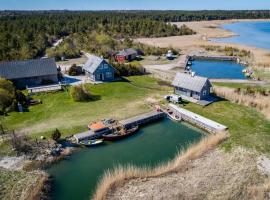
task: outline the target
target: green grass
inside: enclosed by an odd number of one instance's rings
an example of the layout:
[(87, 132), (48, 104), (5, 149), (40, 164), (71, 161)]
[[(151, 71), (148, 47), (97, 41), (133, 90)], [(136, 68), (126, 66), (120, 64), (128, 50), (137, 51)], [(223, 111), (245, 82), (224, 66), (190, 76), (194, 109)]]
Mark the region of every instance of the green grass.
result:
[(4, 119), (4, 126), (10, 129), (14, 129), (29, 133), (34, 136), (49, 136), (52, 130), (56, 128), (60, 129), (65, 136), (87, 130), (87, 125), (90, 121), (106, 118), (112, 118), (121, 119), (145, 112), (151, 109), (145, 100), (150, 96), (159, 96), (168, 93), (170, 88), (158, 85), (157, 80), (149, 77), (150, 76), (135, 76), (127, 78), (128, 82), (118, 82), (95, 85), (88, 84), (87, 87), (95, 98), (95, 100), (87, 102), (74, 102), (71, 98), (68, 92), (61, 92), (45, 94), (40, 94), (34, 97), (37, 99), (42, 99), (43, 104), (30, 107), (29, 112), (22, 113), (14, 112)]
[(225, 101), (221, 101), (212, 104), (206, 107), (202, 107), (191, 103), (186, 105), (185, 108), (189, 110), (197, 113), (208, 118), (216, 121), (225, 125), (229, 127), (229, 131), (231, 136), (223, 145), (226, 149), (230, 149), (231, 147), (240, 145), (245, 147), (252, 148), (264, 153), (270, 153), (270, 121), (267, 121), (264, 116), (255, 110), (250, 108)]

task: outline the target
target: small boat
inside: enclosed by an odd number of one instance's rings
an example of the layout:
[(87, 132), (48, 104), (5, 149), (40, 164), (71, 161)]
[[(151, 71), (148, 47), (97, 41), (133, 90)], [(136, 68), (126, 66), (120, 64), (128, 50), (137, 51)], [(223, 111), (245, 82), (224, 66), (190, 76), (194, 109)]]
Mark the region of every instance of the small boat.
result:
[(173, 111), (168, 108), (167, 110), (167, 114), (170, 119), (176, 121), (181, 121), (182, 120), (181, 116), (176, 115)]
[(114, 133), (103, 135), (103, 139), (107, 141), (116, 141), (130, 136), (136, 133), (139, 129), (139, 128), (140, 127), (136, 126), (132, 128), (127, 130), (121, 129), (123, 130), (112, 132)]
[(96, 140), (89, 140), (81, 141), (80, 144), (84, 146), (91, 147), (92, 146), (96, 146), (101, 144), (105, 141), (102, 139), (98, 139)]

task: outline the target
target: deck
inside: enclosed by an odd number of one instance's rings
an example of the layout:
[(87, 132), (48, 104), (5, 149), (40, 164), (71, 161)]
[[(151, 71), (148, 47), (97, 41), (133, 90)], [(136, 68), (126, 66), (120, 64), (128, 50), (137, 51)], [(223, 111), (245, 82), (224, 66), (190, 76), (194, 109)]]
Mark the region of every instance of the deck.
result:
[(138, 125), (138, 126), (143, 125), (147, 123), (149, 123), (163, 118), (164, 116), (165, 118), (165, 113), (157, 111), (153, 111), (151, 112), (137, 116), (124, 120), (118, 122), (126, 128), (130, 128), (130, 127)]
[(59, 84), (52, 84), (54, 85), (49, 85), (34, 87), (27, 87), (28, 93), (32, 94), (34, 93), (47, 92), (61, 90), (62, 88), (63, 87)]
[(169, 104), (169, 106), (172, 110), (180, 115), (182, 119), (198, 126), (208, 131), (208, 132), (215, 133), (227, 130), (229, 128), (221, 124), (206, 118), (202, 116), (179, 107), (173, 104)]

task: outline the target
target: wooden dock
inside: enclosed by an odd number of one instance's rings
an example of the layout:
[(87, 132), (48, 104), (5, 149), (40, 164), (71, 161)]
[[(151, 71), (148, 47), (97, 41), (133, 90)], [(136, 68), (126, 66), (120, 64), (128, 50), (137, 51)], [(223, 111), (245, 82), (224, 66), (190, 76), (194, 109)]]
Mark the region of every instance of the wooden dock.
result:
[(159, 120), (165, 117), (167, 115), (163, 112), (155, 111), (153, 111), (151, 112), (137, 116), (124, 120), (118, 122), (126, 128), (129, 128), (133, 126), (139, 126), (144, 125), (151, 122)]
[(173, 104), (169, 104), (170, 109), (172, 110), (180, 116), (181, 116), (182, 120), (183, 120), (202, 128), (211, 133), (216, 133), (227, 130), (228, 128), (225, 126), (221, 124), (206, 118), (202, 116), (179, 107)]

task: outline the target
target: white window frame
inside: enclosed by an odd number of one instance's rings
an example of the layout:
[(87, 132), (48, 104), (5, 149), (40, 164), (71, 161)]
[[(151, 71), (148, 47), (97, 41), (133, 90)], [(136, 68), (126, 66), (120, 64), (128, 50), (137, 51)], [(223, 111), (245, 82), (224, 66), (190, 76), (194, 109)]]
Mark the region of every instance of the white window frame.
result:
[(112, 78), (113, 76), (112, 72), (106, 72), (106, 78)]

